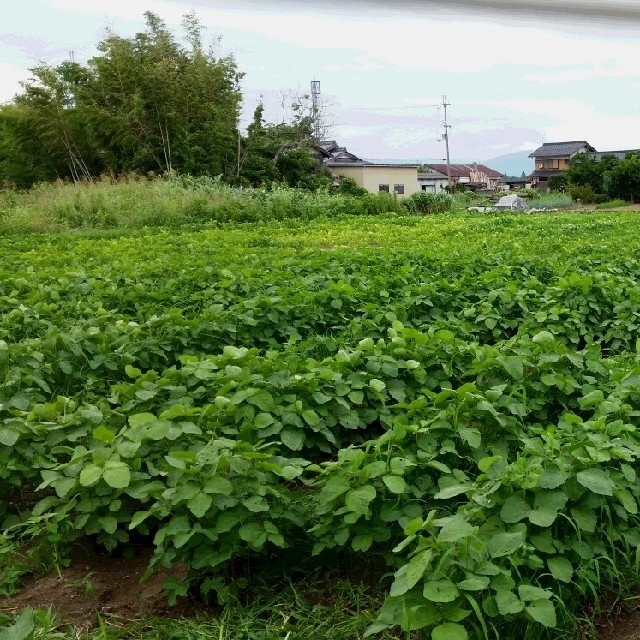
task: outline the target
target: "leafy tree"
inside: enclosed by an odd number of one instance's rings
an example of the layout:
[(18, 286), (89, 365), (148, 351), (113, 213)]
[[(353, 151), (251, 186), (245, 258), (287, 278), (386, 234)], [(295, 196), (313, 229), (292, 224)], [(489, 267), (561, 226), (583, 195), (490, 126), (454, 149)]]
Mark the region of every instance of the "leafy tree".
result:
[(146, 30), (128, 39), (110, 32), (98, 45), (99, 55), (91, 59), (86, 66), (70, 62), (53, 67), (42, 65), (32, 70), (33, 77), (23, 85), (23, 92), (0, 111), (0, 180), (27, 187), (37, 181), (60, 178), (89, 179), (103, 171), (119, 174), (132, 171), (138, 173), (177, 172), (231, 177), (237, 171), (238, 124), (241, 95), (238, 84), (242, 76), (232, 57), (217, 58), (213, 50), (205, 51), (202, 40), (202, 28), (194, 14), (188, 14), (183, 21), (188, 47), (181, 46), (156, 14), (146, 12)]
[(548, 187), (550, 191), (554, 191), (558, 192), (560, 191), (564, 191), (568, 184), (568, 180), (567, 175), (561, 174), (559, 175), (554, 175), (549, 177), (548, 182)]
[(294, 115), (291, 121), (278, 124), (266, 123), (264, 119), (264, 104), (259, 104), (255, 109), (252, 123), (248, 127), (247, 134), (242, 142), (238, 181), (252, 186), (269, 186), (276, 181), (290, 186), (314, 189), (324, 186), (329, 187), (332, 181), (330, 172), (321, 171), (319, 162), (312, 151), (316, 141), (313, 137), (311, 118), (302, 101), (298, 100), (293, 105), (292, 111)]
[(617, 162), (607, 173), (607, 183), (609, 194), (612, 198), (621, 198), (636, 203), (640, 195), (640, 157), (634, 153), (628, 153), (624, 160)]

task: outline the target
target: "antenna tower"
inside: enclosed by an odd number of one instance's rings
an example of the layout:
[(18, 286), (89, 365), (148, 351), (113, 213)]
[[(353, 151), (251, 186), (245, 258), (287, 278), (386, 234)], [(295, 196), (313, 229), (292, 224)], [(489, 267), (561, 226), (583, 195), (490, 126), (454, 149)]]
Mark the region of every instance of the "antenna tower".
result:
[(319, 112), (320, 108), (320, 98), (321, 92), (320, 85), (320, 81), (314, 80), (311, 83), (312, 109), (313, 130), (315, 139), (320, 142), (321, 133), (320, 128), (320, 116)]

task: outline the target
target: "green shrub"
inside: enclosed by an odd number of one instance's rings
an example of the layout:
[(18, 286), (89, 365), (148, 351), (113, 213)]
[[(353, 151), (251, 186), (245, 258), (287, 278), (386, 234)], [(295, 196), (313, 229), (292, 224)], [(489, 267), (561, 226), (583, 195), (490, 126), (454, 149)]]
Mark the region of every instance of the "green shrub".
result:
[(591, 204), (595, 202), (595, 195), (593, 190), (591, 186), (585, 186), (569, 185), (569, 194), (574, 200), (583, 204)]
[(413, 194), (402, 201), (404, 208), (409, 212), (413, 214), (419, 214), (423, 215), (428, 214), (443, 213), (451, 210), (453, 201), (451, 196), (447, 194), (435, 194), (422, 191)]

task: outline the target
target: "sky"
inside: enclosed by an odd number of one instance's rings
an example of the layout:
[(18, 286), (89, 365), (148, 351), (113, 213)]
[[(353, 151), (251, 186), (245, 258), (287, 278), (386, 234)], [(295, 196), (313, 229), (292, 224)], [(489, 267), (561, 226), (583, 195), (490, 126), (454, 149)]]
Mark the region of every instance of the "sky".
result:
[(147, 9), (159, 15), (176, 36), (181, 36), (181, 16), (194, 9), (219, 55), (233, 54), (243, 74), (243, 122), (247, 123), (260, 99), (265, 100), (267, 120), (280, 121), (283, 117), (282, 93), (308, 92), (311, 79), (319, 80), (329, 136), (363, 159), (444, 160), (445, 146), (442, 140), (443, 99), (446, 95), (451, 161), (481, 161), (512, 152), (532, 151), (543, 142), (584, 139), (599, 150), (640, 148), (640, 1), (590, 3), (576, 0), (472, 0), (452, 1), (300, 0), (20, 0), (4, 11), (0, 29), (0, 102), (11, 100), (36, 63), (56, 64), (72, 56), (80, 63), (97, 54), (96, 46), (108, 29), (126, 37), (144, 29), (143, 14)]

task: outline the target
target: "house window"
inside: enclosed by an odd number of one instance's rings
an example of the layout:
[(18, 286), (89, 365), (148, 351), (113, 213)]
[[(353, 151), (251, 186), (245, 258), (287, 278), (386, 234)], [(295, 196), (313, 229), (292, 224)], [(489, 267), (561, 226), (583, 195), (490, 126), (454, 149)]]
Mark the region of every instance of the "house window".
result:
[(559, 169), (559, 159), (554, 159), (550, 158), (548, 159), (544, 159), (543, 162), (543, 168), (546, 169)]
[(385, 192), (389, 193), (389, 184), (379, 184), (379, 192)]
[(404, 190), (404, 184), (395, 184), (394, 187), (394, 193), (401, 195), (403, 195), (405, 191)]

